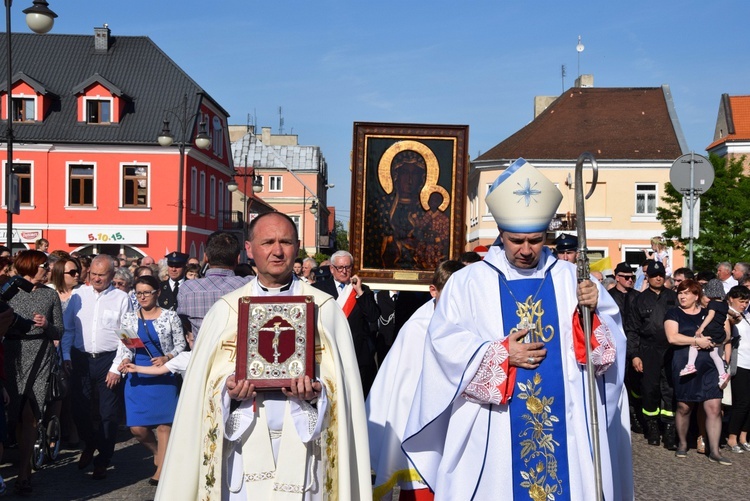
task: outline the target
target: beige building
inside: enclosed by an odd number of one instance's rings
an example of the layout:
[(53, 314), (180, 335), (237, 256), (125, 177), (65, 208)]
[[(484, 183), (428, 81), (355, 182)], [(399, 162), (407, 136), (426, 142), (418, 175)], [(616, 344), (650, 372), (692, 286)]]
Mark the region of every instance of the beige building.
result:
[[(563, 192), (563, 199), (548, 232), (548, 244), (562, 232), (575, 233), (576, 217), (574, 175), (576, 160), (581, 153), (588, 151), (594, 154), (598, 162), (599, 176), (595, 192), (586, 203), (586, 227), (591, 260), (609, 257), (613, 267), (624, 260), (634, 266), (645, 259), (644, 249), (650, 248), (650, 238), (662, 234), (663, 228), (656, 218), (656, 208), (660, 205), (673, 161), (688, 150), (674, 107), (669, 87), (665, 85), (655, 88), (610, 88), (574, 87), (555, 99), (537, 98), (535, 107), (538, 114), (532, 122), (473, 161), (469, 173), (469, 196), (467, 228), (468, 250), (481, 245), (489, 246), (499, 234), (485, 203), (485, 196), (491, 184), (505, 168), (521, 156), (540, 169)], [(685, 265), (685, 261), (680, 251), (669, 249), (672, 269)], [(588, 162), (584, 170), (584, 181), (590, 186), (592, 171)]]
[[(267, 211), (268, 207), (288, 215), (296, 222), (300, 238), (300, 246), (311, 257), (319, 251), (330, 255), (334, 240), (329, 223), (329, 210), (327, 206), (327, 164), (319, 147), (299, 145), (297, 135), (273, 135), (270, 127), (263, 127), (260, 137), (245, 127), (230, 126), (230, 136), (238, 190), (233, 194), (232, 203), (233, 210), (244, 212), (245, 184), (247, 180), (248, 204), (245, 221), (251, 221), (257, 214)], [(254, 192), (252, 188), (256, 177), (262, 185), (260, 191)]]

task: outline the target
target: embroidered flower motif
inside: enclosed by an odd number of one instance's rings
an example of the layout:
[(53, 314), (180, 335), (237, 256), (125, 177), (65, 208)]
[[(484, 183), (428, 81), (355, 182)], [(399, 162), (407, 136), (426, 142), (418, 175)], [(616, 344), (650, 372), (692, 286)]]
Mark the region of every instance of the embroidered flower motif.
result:
[(615, 361), (616, 355), (615, 343), (611, 331), (607, 328), (606, 324), (602, 323), (594, 330), (593, 334), (599, 345), (592, 351), (591, 358), (596, 368), (596, 375), (598, 376), (606, 372)]
[(502, 368), (502, 364), (509, 356), (507, 351), (500, 341), (496, 341), (491, 344), (484, 356), (479, 368), (464, 392), (461, 394), (465, 399), (471, 402), (481, 404), (500, 404), (502, 400), (502, 395), (500, 388), (507, 378), (507, 375)]
[(534, 501), (555, 500), (555, 494), (562, 494), (562, 481), (557, 478), (557, 462), (555, 456), (555, 447), (561, 445), (553, 439), (554, 424), (560, 421), (551, 411), (551, 406), (554, 402), (554, 397), (546, 397), (541, 395), (542, 376), (536, 372), (532, 380), (528, 380), (524, 383), (518, 382), (517, 386), (521, 391), (518, 398), (526, 401), (526, 408), (531, 413), (521, 416), (527, 425), (520, 434), (522, 448), (521, 457), (528, 470), (519, 471), (523, 480), (520, 485), (529, 489), (529, 497)]

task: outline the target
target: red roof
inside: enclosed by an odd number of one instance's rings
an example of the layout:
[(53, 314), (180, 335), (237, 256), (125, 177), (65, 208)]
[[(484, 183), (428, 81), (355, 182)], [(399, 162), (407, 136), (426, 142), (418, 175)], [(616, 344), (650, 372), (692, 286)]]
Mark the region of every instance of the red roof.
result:
[(729, 129), (734, 131), (714, 141), (705, 149), (710, 150), (721, 144), (731, 140), (750, 140), (750, 96), (728, 96), (729, 108), (726, 118), (732, 124), (727, 124)]
[(514, 159), (520, 157), (528, 159), (576, 159), (583, 151), (591, 151), (598, 159), (675, 159), (683, 153), (665, 94), (665, 88), (571, 88), (554, 101), (550, 106), (529, 124), (476, 159), (476, 161)]

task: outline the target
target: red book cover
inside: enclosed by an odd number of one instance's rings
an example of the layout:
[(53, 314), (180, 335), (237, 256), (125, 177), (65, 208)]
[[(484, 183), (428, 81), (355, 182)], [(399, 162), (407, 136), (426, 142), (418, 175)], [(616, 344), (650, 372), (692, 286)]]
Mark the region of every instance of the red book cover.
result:
[(259, 390), (274, 390), (289, 386), (291, 379), (304, 375), (314, 376), (314, 355), (315, 345), (314, 302), (312, 296), (251, 297), (247, 296), (239, 299), (237, 342), (236, 379), (250, 379)]

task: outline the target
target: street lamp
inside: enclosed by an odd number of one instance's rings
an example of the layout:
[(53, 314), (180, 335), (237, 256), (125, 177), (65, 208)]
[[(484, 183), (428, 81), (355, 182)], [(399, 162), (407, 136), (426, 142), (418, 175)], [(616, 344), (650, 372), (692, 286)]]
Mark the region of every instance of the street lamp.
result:
[[(206, 132), (206, 123), (202, 121), (199, 125), (199, 129), (197, 134), (193, 139), (192, 134), (194, 127), (194, 120), (201, 114), (200, 111), (188, 117), (187, 100), (187, 94), (184, 94), (181, 106), (179, 110), (165, 110), (165, 113), (170, 114), (176, 119), (180, 127), (179, 148), (178, 200), (177, 201), (178, 215), (177, 220), (177, 240), (176, 251), (181, 253), (184, 200), (184, 178), (185, 148), (186, 142), (191, 142), (194, 140), (196, 146), (202, 149), (208, 149), (211, 145), (211, 141)], [(163, 127), (162, 131), (158, 137), (158, 141), (161, 146), (168, 147), (173, 144), (174, 138), (170, 131), (170, 122), (165, 119), (163, 123)]]
[[(7, 128), (6, 132), (7, 156), (5, 179), (5, 198), (7, 213), (6, 244), (12, 253), (12, 231), (13, 208), (11, 204), (12, 193), (11, 186), (13, 182), (13, 143), (14, 139), (13, 128), (12, 95), (12, 61), (11, 12), (12, 0), (5, 0), (6, 26), (7, 70)], [(50, 31), (57, 15), (49, 9), (47, 1), (42, 0), (34, 0), (32, 6), (23, 11), (26, 15), (26, 22), (30, 29), (36, 33), (43, 34)]]
[(314, 239), (315, 255), (319, 254), (318, 253), (318, 232), (317, 215), (319, 211), (319, 202), (316, 196), (312, 196), (304, 199), (303, 202), (302, 223), (302, 248), (305, 249), (305, 253), (307, 253), (304, 243), (305, 233), (305, 224), (304, 224), (306, 217), (305, 211), (307, 202), (311, 200), (309, 211), (314, 217)]
[[(247, 181), (248, 177), (253, 177), (252, 190), (255, 193), (260, 193), (263, 188), (262, 176), (256, 174), (256, 170), (258, 167), (258, 162), (253, 162), (252, 173), (248, 174), (248, 165), (247, 154), (245, 157), (245, 166), (242, 174), (235, 172), (235, 177), (241, 175), (243, 178), (244, 183), (243, 196), (243, 210), (242, 225), (243, 242), (247, 241), (247, 229), (248, 207), (249, 202)], [(227, 188), (230, 193), (236, 192), (238, 188), (237, 182), (234, 179), (227, 184)], [(242, 252), (242, 257), (244, 263), (247, 259), (246, 253)]]

